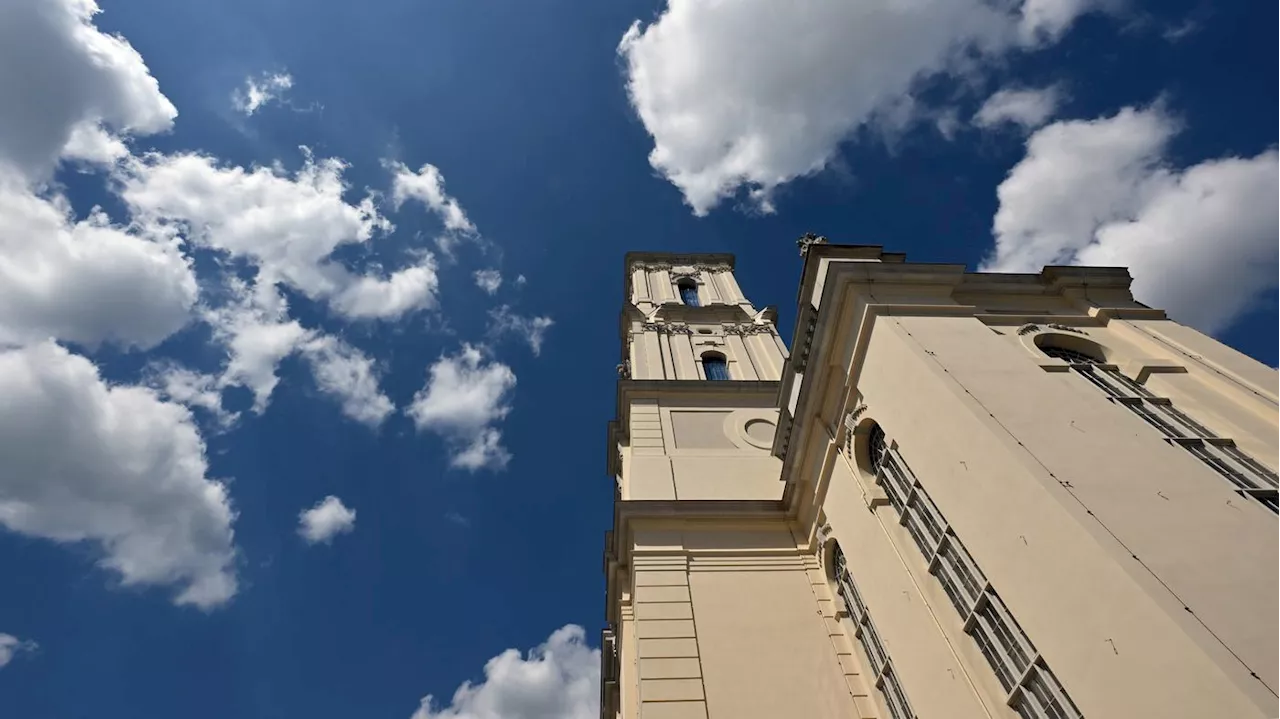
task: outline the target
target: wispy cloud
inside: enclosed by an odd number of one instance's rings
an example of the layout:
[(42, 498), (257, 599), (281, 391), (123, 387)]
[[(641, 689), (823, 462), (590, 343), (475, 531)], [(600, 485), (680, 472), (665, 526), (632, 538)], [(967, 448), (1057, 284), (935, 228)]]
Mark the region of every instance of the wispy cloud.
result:
[(243, 86), (232, 92), (232, 103), (234, 108), (247, 116), (251, 116), (265, 105), (271, 102), (283, 99), (285, 93), (293, 87), (294, 83), (293, 77), (286, 72), (263, 73), (258, 76), (251, 76), (246, 78)]

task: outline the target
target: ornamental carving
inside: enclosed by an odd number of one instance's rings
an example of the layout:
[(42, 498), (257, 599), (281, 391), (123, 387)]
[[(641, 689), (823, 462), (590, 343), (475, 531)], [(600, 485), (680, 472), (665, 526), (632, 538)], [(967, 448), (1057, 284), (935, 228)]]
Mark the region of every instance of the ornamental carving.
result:
[(767, 333), (771, 333), (771, 328), (769, 324), (746, 323), (739, 323), (737, 324), (727, 324), (723, 325), (722, 330), (725, 334), (748, 335)]
[(819, 544), (824, 544), (831, 535), (832, 531), (831, 525), (827, 522), (825, 522), (820, 526), (818, 528), (817, 535)]
[(655, 322), (646, 322), (642, 324), (643, 331), (650, 331), (665, 334), (683, 334), (690, 335), (694, 332), (686, 323), (678, 322), (657, 323)]
[(1036, 324), (1032, 323), (1027, 323), (1018, 328), (1017, 333), (1019, 335), (1025, 335), (1031, 332), (1039, 331), (1040, 327)]
[(867, 405), (864, 403), (858, 405), (851, 411), (849, 413), (846, 419), (846, 426), (852, 431), (857, 421), (861, 415), (865, 413), (867, 409)]
[(617, 374), (620, 379), (630, 379), (631, 375), (630, 360), (625, 360), (616, 366)]
[(821, 236), (809, 231), (797, 239), (796, 243), (799, 248), (800, 254), (803, 258), (806, 254), (813, 245), (822, 244), (827, 244), (828, 240), (825, 236)]
[(682, 272), (671, 271), (670, 276), (672, 281), (677, 282), (683, 279), (687, 279), (695, 281), (701, 281), (700, 272), (696, 270), (689, 272)]
[(672, 265), (668, 263), (654, 263), (636, 262), (631, 265), (631, 271), (643, 270), (647, 272), (656, 271), (667, 271), (672, 269)]
[(731, 271), (733, 269), (726, 263), (719, 263), (717, 264), (700, 264), (694, 265), (695, 272), (699, 272), (714, 273)]
[(1083, 335), (1087, 333), (1077, 328), (1057, 323), (1051, 323), (1046, 326), (1052, 329), (1074, 333)]

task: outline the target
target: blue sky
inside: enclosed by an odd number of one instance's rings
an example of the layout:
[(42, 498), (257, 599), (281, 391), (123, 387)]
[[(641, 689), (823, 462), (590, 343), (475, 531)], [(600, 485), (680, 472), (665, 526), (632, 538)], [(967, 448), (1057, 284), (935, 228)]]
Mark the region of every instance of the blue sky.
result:
[(893, 2), (566, 2), (229, 0), (209, 3), (93, 0), (13, 0), (0, 9), (0, 573), (0, 707), (21, 719), (82, 717), (512, 719), (593, 717), (603, 593), (600, 559), (613, 489), (605, 470), (605, 422), (612, 418), (623, 253), (638, 249), (737, 253), (739, 283), (758, 306), (778, 305), (782, 335), (790, 336), (799, 263), (793, 239), (807, 231), (909, 253), (909, 259), (1024, 272), (1052, 262), (1130, 265), (1139, 298), (1273, 366), (1277, 363), (1276, 7), (1264, 3), (921, 0), (912, 12)]

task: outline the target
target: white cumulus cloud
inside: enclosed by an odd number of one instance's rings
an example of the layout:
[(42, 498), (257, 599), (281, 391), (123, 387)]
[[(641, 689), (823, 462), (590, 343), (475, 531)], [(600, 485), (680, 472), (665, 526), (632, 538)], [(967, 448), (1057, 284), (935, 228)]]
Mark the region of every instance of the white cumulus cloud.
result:
[(228, 362), (218, 374), (199, 373), (176, 366), (163, 367), (153, 373), (153, 384), (172, 400), (213, 413), (224, 427), (233, 423), (237, 416), (223, 409), (221, 392), (226, 387), (241, 386), (250, 390), (254, 396), (253, 411), (259, 414), (265, 411), (279, 382), (278, 367), (285, 358), (298, 353), (305, 359), (321, 392), (337, 400), (345, 416), (375, 429), (395, 408), (379, 387), (379, 373), (372, 358), (337, 337), (304, 327), (288, 315), (287, 303), (276, 288), (231, 278), (225, 283), (232, 299), (218, 308), (207, 311), (204, 317), (213, 330), (214, 339), (227, 347)]
[(356, 511), (346, 507), (338, 497), (329, 495), (310, 509), (303, 510), (299, 515), (298, 532), (309, 544), (328, 543), (339, 534), (351, 532), (355, 529)]
[(868, 123), (900, 124), (913, 113), (912, 87), (921, 79), (945, 73), (959, 73), (1008, 50), (1057, 39), (1077, 16), (1097, 5), (1085, 0), (1029, 0), (1019, 6), (976, 0), (863, 0), (736, 1), (670, 0), (655, 22), (633, 24), (617, 48), (625, 63), (629, 99), (654, 142), (649, 164), (678, 187), (697, 216), (745, 189), (756, 208), (771, 212), (773, 191), (789, 181), (822, 170), (836, 156), (839, 145)]
[(340, 316), (355, 319), (395, 319), (410, 311), (435, 307), (437, 280), (434, 259), (422, 251), (416, 264), (393, 272), (388, 276), (377, 274), (358, 275), (330, 257), (342, 245), (368, 243), (375, 235), (393, 230), (392, 224), (377, 211), (371, 196), (353, 205), (342, 199), (347, 187), (341, 178), (346, 165), (335, 158), (315, 160), (304, 149), (305, 163), (292, 177), (279, 168), (222, 166), (216, 160), (200, 154), (146, 155), (120, 173), (121, 195), (136, 216), (150, 223), (169, 223), (179, 228), (194, 243), (252, 261), (258, 268), (258, 284), (285, 283), (313, 300), (324, 301)]
[(176, 241), (164, 236), (148, 237), (112, 223), (102, 210), (94, 210), (84, 220), (75, 221), (68, 199), (57, 193), (36, 194), (11, 170), (0, 166), (0, 344), (23, 343), (53, 337), (89, 345), (112, 341), (128, 346), (151, 347), (187, 323), (198, 293), (195, 275)]
[(568, 625), (553, 632), (546, 642), (532, 649), (524, 657), (518, 649), (509, 649), (489, 660), (484, 666), (484, 680), (477, 685), (466, 681), (455, 692), (448, 706), (437, 707), (434, 697), (426, 696), (410, 719), (599, 719), (599, 650), (590, 648), (584, 640), (585, 631), (580, 626)]
[[(100, 10), (95, 0), (6, 0), (0, 4), (0, 98), (0, 164), (9, 163), (27, 177), (42, 178), (51, 172), (75, 132), (91, 133), (103, 123), (123, 134), (147, 134), (169, 130), (177, 113), (135, 49), (123, 38), (101, 32), (93, 23), (93, 18)], [(85, 138), (82, 134), (72, 146), (75, 153), (84, 154)]]
[(225, 485), (206, 476), (205, 446), (186, 408), (160, 400), (149, 388), (105, 384), (93, 363), (47, 341), (0, 353), (0, 460), (0, 526), (17, 533), (64, 543), (91, 543), (100, 553), (99, 565), (116, 574), (125, 586), (162, 585), (176, 588), (175, 603), (210, 608), (226, 603), (237, 591), (232, 525), (234, 517)]
[(508, 305), (503, 305), (489, 312), (490, 322), (489, 331), (491, 335), (498, 336), (509, 333), (521, 338), (527, 343), (535, 356), (540, 354), (546, 331), (555, 323), (550, 317), (532, 317), (524, 316), (514, 313)]
[(1277, 279), (1277, 238), (1280, 228), (1275, 205), (1280, 189), (1275, 148), (1251, 157), (1213, 159), (1179, 170), (1167, 158), (1167, 143), (1179, 130), (1179, 123), (1159, 104), (1144, 108), (1125, 108), (1115, 115), (1090, 121), (1061, 121), (1040, 129), (1028, 139), (1026, 157), (1013, 168), (997, 190), (1000, 203), (994, 222), (995, 249), (984, 265), (986, 270), (1034, 272), (1046, 264), (1128, 265), (1134, 277), (1133, 292), (1140, 301), (1167, 310), (1173, 318), (1210, 333), (1224, 329), (1266, 291), (1274, 291)]
[(499, 362), (486, 360), (481, 348), (465, 344), (457, 355), (442, 356), (428, 368), (428, 383), (415, 394), (411, 404), (405, 410), (419, 430), (429, 430), (444, 436), (451, 446), (451, 462), (453, 466), (473, 471), (483, 468), (502, 469), (510, 459), (510, 454), (501, 444), (501, 432), (493, 426), (510, 412), (508, 396), (516, 383), (516, 377), (509, 367)]
[(147, 369), (147, 384), (153, 388), (164, 398), (191, 408), (197, 408), (210, 414), (216, 421), (218, 427), (224, 429), (231, 428), (239, 417), (238, 413), (228, 411), (223, 408), (221, 393), (223, 385), (218, 375), (198, 372), (169, 361), (159, 361), (151, 364)]
[(1012, 123), (1027, 129), (1034, 129), (1043, 125), (1054, 115), (1061, 100), (1061, 91), (1055, 86), (1037, 89), (1027, 88), (1007, 88), (999, 90), (988, 98), (974, 116), (974, 124), (986, 128), (994, 127), (1004, 123)]
[(495, 294), (501, 286), (503, 279), (500, 271), (496, 269), (482, 269), (474, 271), (473, 275), (476, 285), (491, 295)]
[(281, 99), (287, 91), (293, 87), (294, 82), (292, 76), (286, 72), (265, 72), (257, 76), (247, 77), (243, 85), (232, 93), (232, 103), (234, 108), (247, 116), (252, 115), (263, 106), (272, 101)]
[(0, 668), (4, 667), (12, 661), (14, 657), (20, 653), (27, 652), (32, 652), (38, 650), (38, 644), (31, 640), (20, 640), (16, 637), (12, 635), (4, 633), (0, 633)]
[(301, 346), (302, 354), (310, 364), (317, 385), (321, 391), (339, 400), (344, 416), (374, 428), (378, 427), (395, 409), (391, 400), (379, 389), (379, 374), (373, 360), (358, 349), (332, 336), (323, 335), (315, 337)]

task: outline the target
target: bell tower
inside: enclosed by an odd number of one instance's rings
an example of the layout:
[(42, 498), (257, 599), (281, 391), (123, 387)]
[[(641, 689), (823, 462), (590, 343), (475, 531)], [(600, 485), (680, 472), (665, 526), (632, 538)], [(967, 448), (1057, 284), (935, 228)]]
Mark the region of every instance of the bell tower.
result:
[(846, 648), (833, 643), (825, 623), (835, 607), (808, 537), (796, 537), (782, 503), (781, 461), (771, 454), (779, 413), (779, 381), (789, 357), (776, 329), (774, 308), (756, 308), (742, 292), (734, 275), (734, 256), (726, 254), (629, 253), (626, 257), (616, 418), (608, 427), (608, 472), (616, 481), (613, 527), (605, 539), (607, 629), (602, 640), (602, 718), (607, 719), (732, 718), (802, 716), (809, 718), (876, 716), (859, 709), (854, 694), (863, 695)]

